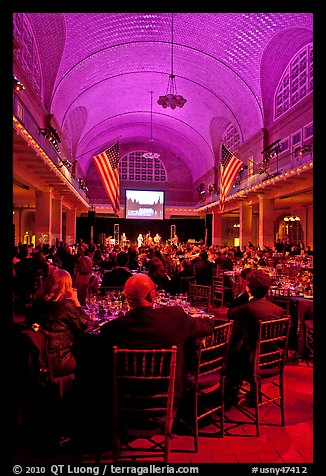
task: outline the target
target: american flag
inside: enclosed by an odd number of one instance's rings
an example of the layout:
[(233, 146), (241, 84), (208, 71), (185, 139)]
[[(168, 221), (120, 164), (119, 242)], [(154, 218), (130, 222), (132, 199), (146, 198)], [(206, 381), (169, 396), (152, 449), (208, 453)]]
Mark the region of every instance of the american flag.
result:
[(241, 161), (234, 155), (222, 144), (222, 156), (220, 170), (220, 210), (223, 214), (224, 208), (225, 199), (229, 192), (232, 186), (239, 171), (243, 165), (243, 162)]
[(115, 144), (106, 150), (99, 154), (93, 157), (93, 160), (97, 169), (105, 189), (107, 195), (109, 199), (113, 209), (115, 215), (118, 215), (118, 211), (120, 207), (120, 188), (119, 165), (119, 145), (117, 141)]

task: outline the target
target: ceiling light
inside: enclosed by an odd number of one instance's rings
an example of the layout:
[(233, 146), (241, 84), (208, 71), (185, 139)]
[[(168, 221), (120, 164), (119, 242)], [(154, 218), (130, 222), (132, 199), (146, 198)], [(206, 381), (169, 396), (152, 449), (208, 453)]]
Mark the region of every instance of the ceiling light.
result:
[(187, 100), (177, 93), (176, 82), (174, 72), (174, 67), (173, 63), (174, 57), (174, 45), (173, 30), (174, 18), (172, 12), (171, 29), (172, 32), (171, 37), (172, 37), (171, 42), (172, 47), (171, 52), (171, 73), (169, 77), (166, 94), (165, 96), (159, 96), (158, 103), (160, 105), (165, 109), (169, 107), (174, 110), (177, 106), (178, 107), (182, 108), (187, 101)]
[[(159, 154), (155, 152), (148, 151), (144, 153), (143, 152), (142, 157), (149, 159), (156, 159), (160, 157), (160, 154)], [(150, 91), (151, 97), (151, 101), (150, 120), (150, 142), (153, 143), (152, 126), (152, 116), (153, 114), (152, 109), (152, 105), (153, 91)]]

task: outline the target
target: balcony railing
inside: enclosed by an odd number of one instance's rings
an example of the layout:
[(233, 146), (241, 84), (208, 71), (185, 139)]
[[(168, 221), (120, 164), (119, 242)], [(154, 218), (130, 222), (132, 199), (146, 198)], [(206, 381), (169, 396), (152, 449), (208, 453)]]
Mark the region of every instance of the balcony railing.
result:
[[(313, 161), (313, 149), (301, 155), (299, 153), (296, 157), (294, 152), (286, 153), (280, 157), (271, 159), (262, 166), (254, 165), (254, 174), (250, 175), (244, 176), (247, 171), (242, 172), (242, 177), (238, 176), (233, 186), (228, 195), (229, 197), (243, 190), (246, 190), (267, 180), (307, 164)], [(219, 201), (219, 193), (206, 196), (204, 201), (197, 203), (196, 208), (211, 204)]]
[(78, 178), (75, 179), (72, 175), (70, 171), (63, 166), (62, 161), (71, 159), (67, 157), (63, 158), (55, 149), (51, 143), (41, 134), (39, 132), (39, 126), (31, 114), (22, 101), (17, 98), (16, 94), (14, 94), (13, 107), (13, 113), (28, 132), (48, 156), (50, 158), (54, 165), (61, 169), (66, 178), (77, 191), (83, 199), (89, 202), (89, 199), (84, 190), (80, 189)]

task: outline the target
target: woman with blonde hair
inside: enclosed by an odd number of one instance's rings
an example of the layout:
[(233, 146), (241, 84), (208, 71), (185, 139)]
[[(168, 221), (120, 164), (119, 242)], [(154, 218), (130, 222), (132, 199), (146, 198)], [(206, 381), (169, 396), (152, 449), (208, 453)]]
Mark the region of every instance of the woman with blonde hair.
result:
[(77, 291), (72, 286), (72, 279), (70, 273), (62, 269), (56, 269), (46, 278), (41, 286), (34, 295), (34, 302), (30, 314), (34, 322), (40, 324), (46, 336), (49, 360), (53, 374), (55, 378), (72, 375), (72, 380), (76, 369), (76, 361), (74, 353), (74, 348), (80, 334), (88, 327), (89, 318), (81, 306), (77, 296)]
[(96, 276), (92, 274), (92, 270), (93, 266), (92, 261), (90, 257), (86, 255), (83, 255), (79, 257), (77, 264), (75, 282), (77, 290), (77, 295), (80, 303), (83, 307), (86, 303), (86, 298), (88, 293), (97, 294), (98, 288), (98, 280)]
[(89, 319), (78, 299), (76, 290), (72, 286), (72, 278), (68, 271), (61, 269), (56, 269), (49, 274), (35, 294), (30, 316), (27, 320), (35, 327), (36, 323), (40, 326), (46, 341), (48, 363), (52, 380), (56, 385), (51, 388), (59, 390), (42, 399), (37, 392), (31, 404), (31, 409), (38, 406), (37, 411), (41, 418), (34, 416), (33, 427), (37, 437), (38, 444), (56, 446), (61, 442), (75, 433), (80, 415), (78, 393), (78, 389), (80, 385), (80, 374), (77, 380), (77, 347), (81, 342), (82, 335), (88, 326)]

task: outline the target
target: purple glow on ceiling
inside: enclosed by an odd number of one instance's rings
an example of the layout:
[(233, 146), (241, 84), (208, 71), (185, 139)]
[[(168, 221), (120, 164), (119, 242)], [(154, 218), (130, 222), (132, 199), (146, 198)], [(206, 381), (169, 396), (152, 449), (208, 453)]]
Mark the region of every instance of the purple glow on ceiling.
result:
[(121, 145), (127, 149), (148, 147), (150, 132), (150, 108), (149, 91), (153, 91), (153, 139), (158, 151), (178, 155), (188, 167), (194, 181), (214, 167), (213, 145), (221, 138), (214, 136), (214, 124), (220, 121), (234, 124), (239, 130), (242, 143), (271, 121), (271, 109), (275, 89), (283, 72), (293, 55), (313, 39), (313, 14), (302, 13), (174, 13), (174, 70), (178, 92), (188, 101), (182, 109), (164, 109), (156, 103), (159, 96), (165, 94), (171, 67), (171, 13), (29, 13), (28, 17), (34, 32), (39, 51), (44, 85), (44, 96), (52, 113), (70, 141), (72, 153), (77, 157), (86, 174), (93, 154), (108, 145), (116, 136), (121, 136)]

